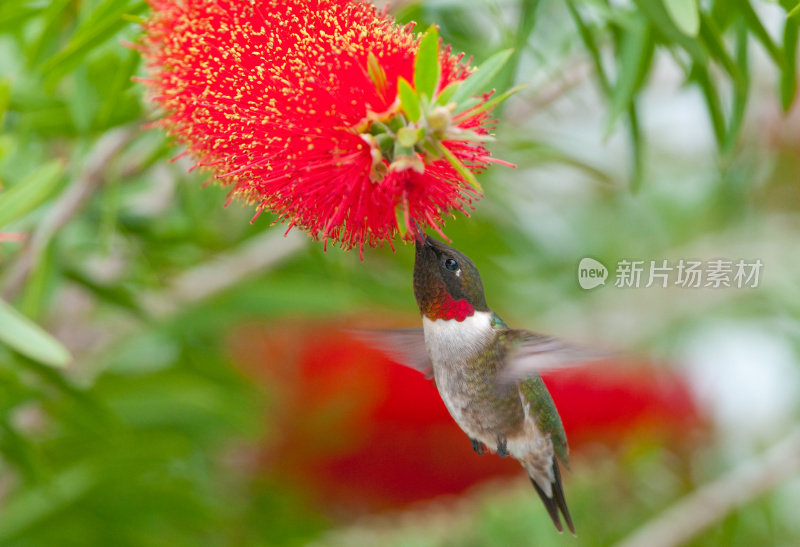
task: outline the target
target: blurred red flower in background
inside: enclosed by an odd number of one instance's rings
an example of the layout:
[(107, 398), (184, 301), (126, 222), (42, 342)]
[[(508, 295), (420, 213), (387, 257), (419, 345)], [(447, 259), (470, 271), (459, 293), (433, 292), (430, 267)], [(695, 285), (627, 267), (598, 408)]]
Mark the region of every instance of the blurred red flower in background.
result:
[[(257, 455), (259, 472), (275, 477), (315, 495), (318, 501), (344, 512), (380, 510), (446, 494), (457, 494), (492, 476), (524, 476), (516, 461), (474, 453), (468, 439), (452, 420), (432, 383), (416, 371), (395, 363), (342, 332), (333, 324), (285, 321), (267, 326), (254, 325), (237, 329), (230, 342), (235, 360), (249, 376), (263, 385), (272, 399), (267, 418), (269, 433)], [(596, 442), (615, 447), (633, 438), (673, 443), (685, 438), (703, 422), (685, 381), (674, 372), (606, 362), (549, 375), (545, 379), (562, 417), (574, 459), (579, 462), (581, 452)]]
[(154, 11), (144, 25), (144, 36), (138, 48), (146, 59), (151, 76), (143, 80), (155, 102), (167, 112), (160, 122), (198, 161), (197, 166), (209, 167), (236, 195), (278, 214), (280, 219), (309, 232), (315, 238), (338, 241), (345, 249), (389, 241), (400, 230), (408, 236), (414, 222), (439, 230), (445, 214), (464, 209), (481, 194), (472, 173), (482, 171), (491, 159), (485, 146), (490, 108), (500, 98), (470, 97), (466, 85), (457, 105), (459, 85), (471, 74), (467, 66), (447, 48), (440, 52), (438, 34), (431, 30), (426, 55), (419, 54), (427, 40), (412, 33), (412, 26), (398, 27), (387, 14), (360, 0), (288, 0), (254, 3), (243, 0), (150, 0)]

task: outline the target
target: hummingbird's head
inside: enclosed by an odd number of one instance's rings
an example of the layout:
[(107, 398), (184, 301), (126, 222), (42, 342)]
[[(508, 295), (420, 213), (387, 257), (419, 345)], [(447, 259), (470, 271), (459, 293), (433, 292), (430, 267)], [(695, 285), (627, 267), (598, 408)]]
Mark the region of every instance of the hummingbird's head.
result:
[(418, 231), (414, 272), (414, 291), (421, 313), (432, 320), (440, 319), (461, 321), (479, 311), (490, 311), (486, 303), (481, 280), (478, 270), (470, 259), (459, 251)]

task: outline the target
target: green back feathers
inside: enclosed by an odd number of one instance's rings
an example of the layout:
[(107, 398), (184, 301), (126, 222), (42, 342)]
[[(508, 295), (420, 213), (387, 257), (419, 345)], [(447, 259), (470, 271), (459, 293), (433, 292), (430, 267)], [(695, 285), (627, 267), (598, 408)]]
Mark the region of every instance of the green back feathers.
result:
[(569, 463), (567, 440), (563, 425), (552, 398), (541, 377), (537, 376), (521, 383), (520, 388), (530, 404), (531, 411), (535, 417), (538, 426), (542, 432), (549, 433), (558, 459), (567, 467)]
[[(555, 454), (564, 465), (568, 467), (568, 446), (565, 432), (554, 402), (541, 377), (537, 373), (535, 376), (520, 382), (519, 387), (530, 405), (531, 412), (540, 430), (545, 434), (549, 434), (554, 446)], [(493, 313), (491, 321), (491, 326), (499, 331), (497, 343), (506, 348), (506, 351), (512, 351), (530, 334), (524, 331), (509, 329), (508, 325), (498, 316)]]

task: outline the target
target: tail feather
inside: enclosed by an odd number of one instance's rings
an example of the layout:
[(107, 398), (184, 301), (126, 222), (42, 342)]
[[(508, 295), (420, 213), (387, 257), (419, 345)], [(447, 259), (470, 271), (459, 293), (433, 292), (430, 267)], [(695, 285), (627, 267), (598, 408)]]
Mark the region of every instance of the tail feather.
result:
[(552, 486), (553, 496), (549, 497), (539, 486), (534, 479), (530, 477), (531, 482), (543, 503), (555, 526), (559, 532), (563, 532), (563, 528), (558, 511), (562, 514), (571, 533), (576, 536), (575, 529), (569, 512), (563, 490), (561, 477), (558, 462), (553, 458), (553, 467), (555, 479)]
[(568, 509), (563, 489), (559, 465), (554, 457), (553, 466), (555, 477), (554, 487), (553, 490), (555, 501), (563, 515), (569, 529), (573, 535), (576, 535), (575, 529)]
[(559, 532), (563, 532), (563, 527), (560, 521), (558, 508), (554, 499), (547, 496), (544, 492), (531, 476), (530, 480), (543, 503), (555, 526)]

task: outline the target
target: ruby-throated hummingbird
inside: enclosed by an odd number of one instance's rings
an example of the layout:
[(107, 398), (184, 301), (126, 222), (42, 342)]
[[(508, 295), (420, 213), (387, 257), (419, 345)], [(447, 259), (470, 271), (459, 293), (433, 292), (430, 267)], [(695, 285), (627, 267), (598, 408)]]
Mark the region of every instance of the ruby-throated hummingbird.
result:
[(539, 371), (594, 358), (583, 351), (555, 339), (523, 330), (512, 329), (487, 306), (479, 273), (472, 261), (461, 252), (418, 231), (414, 272), (414, 292), (422, 316), (423, 328), (364, 334), (368, 341), (401, 362), (432, 376), (449, 413), (469, 438), (475, 451), (482, 455), (486, 448), (502, 457), (511, 456), (518, 460), (525, 470), (558, 530), (563, 531), (559, 511), (570, 531), (575, 532), (563, 491), (559, 464), (568, 465), (568, 447), (565, 432), (555, 405), (540, 376)]

